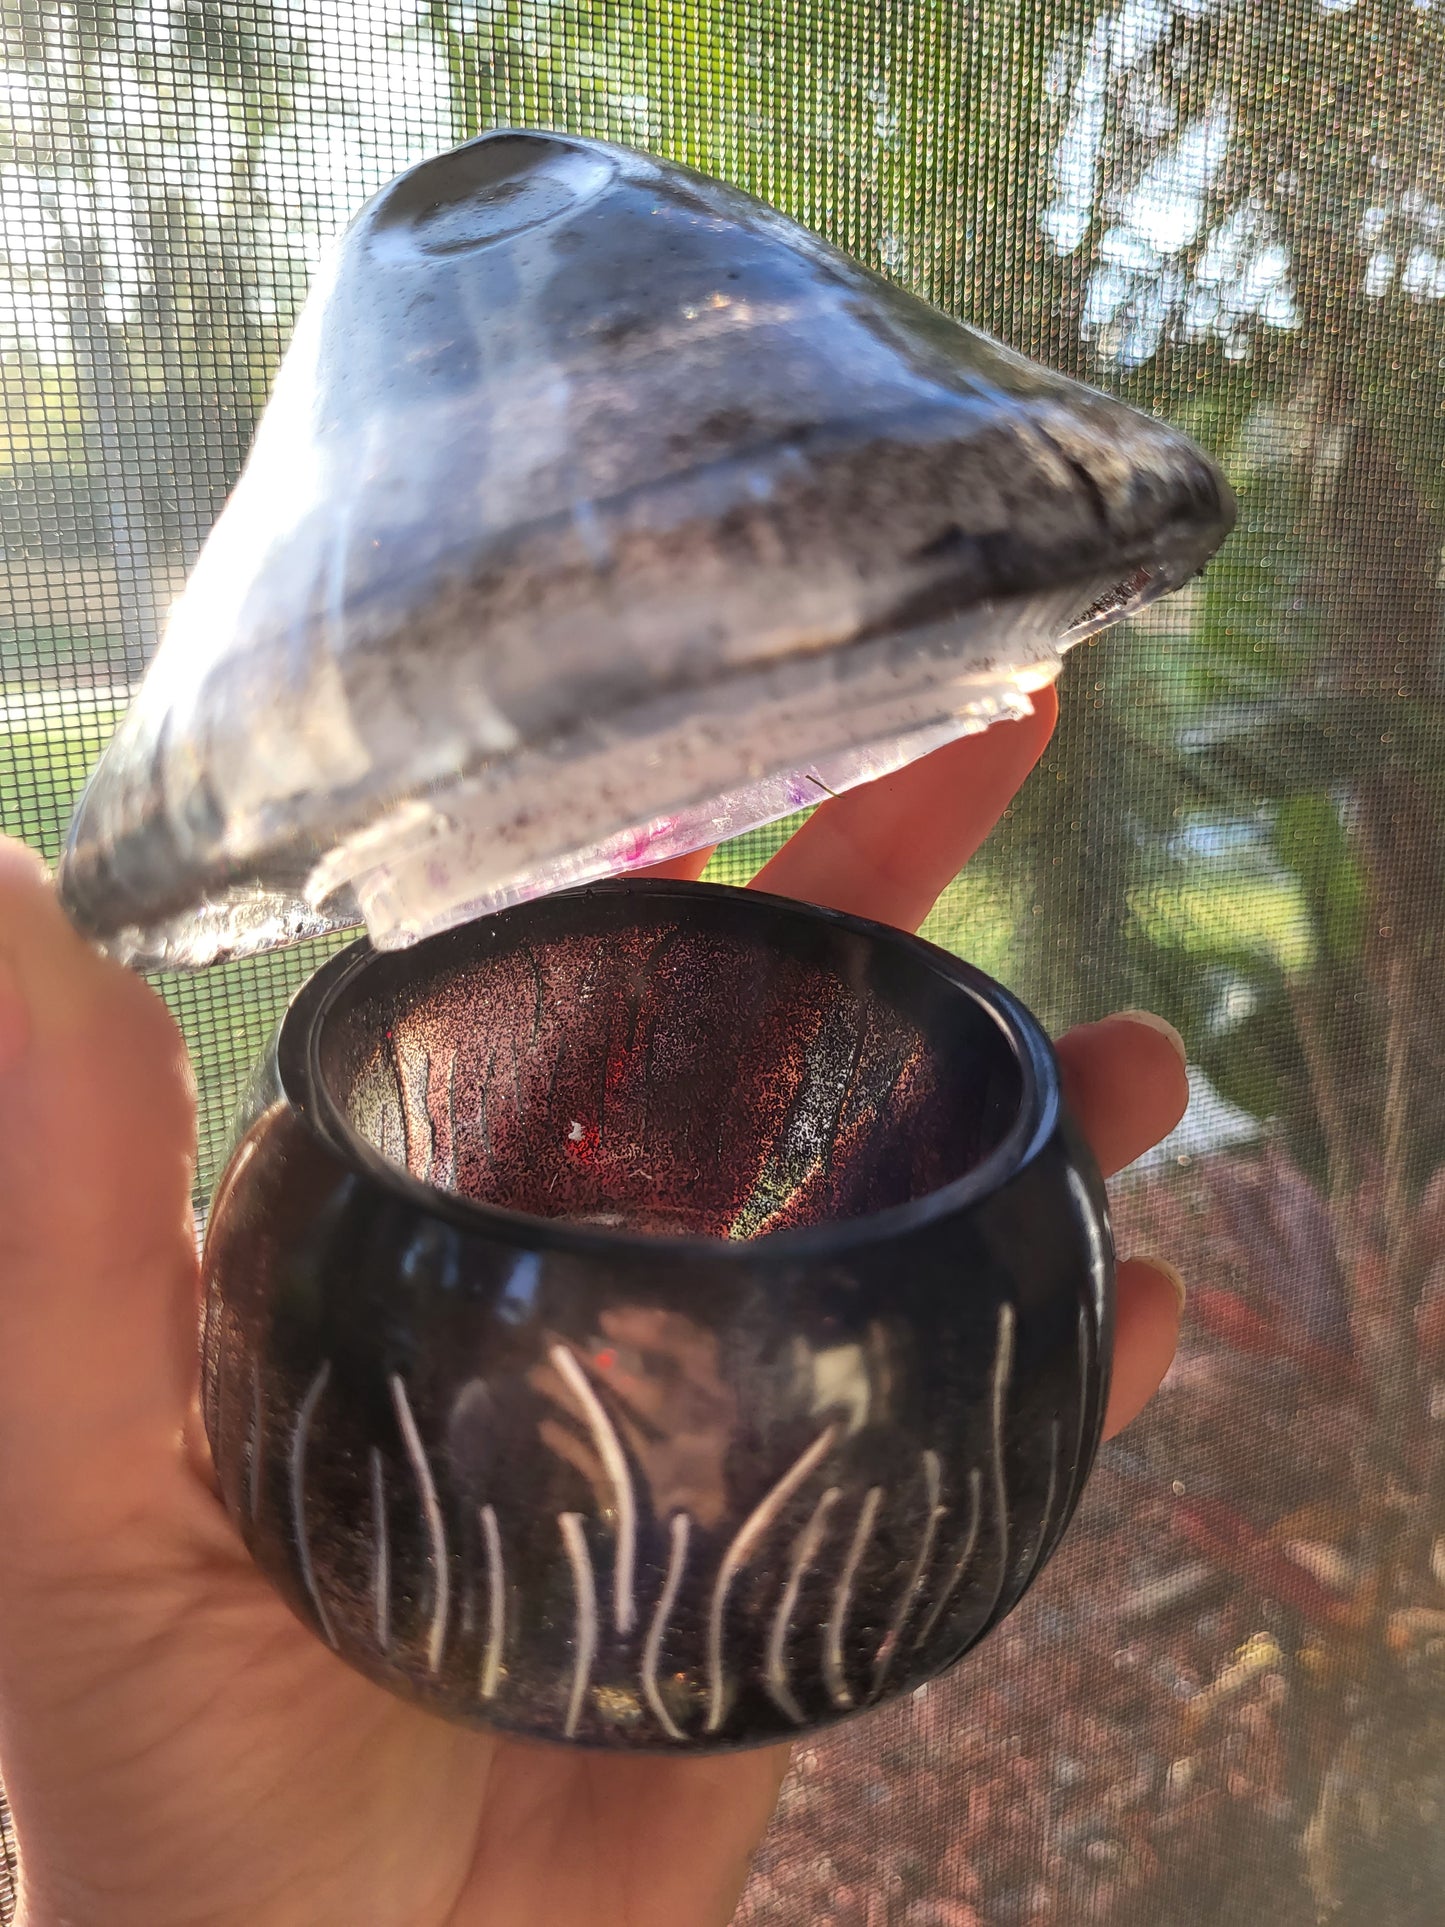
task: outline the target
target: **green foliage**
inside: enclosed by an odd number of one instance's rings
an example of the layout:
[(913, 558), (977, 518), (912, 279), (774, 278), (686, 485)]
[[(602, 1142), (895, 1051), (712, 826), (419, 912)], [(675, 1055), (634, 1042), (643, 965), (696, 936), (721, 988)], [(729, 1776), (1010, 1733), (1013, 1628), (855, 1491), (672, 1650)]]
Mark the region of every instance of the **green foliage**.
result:
[(82, 714), (73, 706), (40, 722), (0, 727), (0, 818), (7, 834), (17, 835), (53, 862), (59, 853), (71, 811), (98, 756), (119, 717), (114, 709), (95, 705)]
[(456, 137), (504, 124), (546, 125), (641, 147), (754, 192), (919, 292), (995, 328), (1009, 320), (1020, 342), (1047, 329), (1051, 283), (1040, 274), (1028, 315), (1018, 313), (1016, 278), (1012, 313), (999, 304), (998, 268), (1005, 249), (1021, 240), (1038, 253), (1017, 219), (1028, 203), (1020, 193), (1047, 142), (1054, 112), (1042, 81), (1045, 61), (1060, 20), (1074, 18), (1075, 6), (1021, 10), (1000, 0), (966, 8), (945, 0), (758, 0), (611, 0), (588, 9), (582, 30), (576, 10), (537, 0), (430, 0), (417, 27), (439, 45), (452, 78)]
[(1275, 445), (1288, 432), (1271, 409), (1256, 410), (1242, 434), (1220, 449), (1229, 466), (1239, 501), (1238, 520), (1224, 559), (1203, 580), (1199, 620), (1185, 657), (1196, 703), (1202, 708), (1195, 727), (1208, 727), (1210, 704), (1239, 721), (1259, 702), (1271, 707), (1305, 689), (1321, 649), (1319, 614), (1311, 603), (1309, 557), (1299, 536), (1307, 514), (1297, 466)]
[[(219, 7), (190, 0), (33, 0), (0, 34), (0, 158), (25, 209), (25, 246), (7, 255), (4, 269), (22, 342), (28, 328), (36, 339), (3, 374), (6, 421), (39, 430), (46, 463), (76, 475), (99, 502), (119, 571), (143, 586), (173, 555), (193, 551), (241, 462), (279, 345), (272, 315), (290, 312), (302, 267), (265, 185), (265, 156), (308, 84), (307, 49), (267, 4)], [(85, 521), (67, 529), (64, 489), (56, 485), (48, 540), (72, 556), (92, 538)], [(149, 646), (153, 611), (132, 609), (136, 648)]]
[(1367, 908), (1367, 886), (1359, 856), (1345, 831), (1337, 808), (1326, 794), (1304, 791), (1282, 801), (1276, 813), (1276, 847), (1282, 860), (1299, 880), (1313, 927), (1315, 954), (1331, 965), (1349, 968), (1361, 960)]
[[(1083, 676), (1069, 673), (1066, 729), (1007, 849), (1034, 858), (1054, 967), (1031, 961), (1058, 1001), (1069, 960), (1088, 960), (1106, 929), (1130, 987), (1172, 1016), (1225, 1094), (1280, 1125), (1303, 1160), (1324, 1173), (1324, 1114), (1352, 1143), (1330, 1147), (1337, 1166), (1378, 1156), (1384, 1136), (1386, 1038), (1404, 995), (1415, 1034), (1394, 1040), (1408, 1074), (1417, 1169), (1445, 1157), (1445, 1112), (1427, 1068), (1438, 1028), (1440, 851), (1445, 845), (1440, 567), (1445, 518), (1445, 258), (1436, 252), (1445, 161), (1445, 32), (1438, 9), (1393, 6), (1323, 9), (1313, 0), (1243, 0), (1233, 6), (1175, 4), (1125, 13), (1097, 9), (1090, 30), (1060, 34), (1058, 74), (1067, 127), (1088, 144), (1089, 169), (1054, 175), (1081, 297), (1074, 323), (1093, 351), (1097, 378), (1181, 421), (1217, 452), (1240, 492), (1239, 528), (1195, 595), (1187, 635), (1104, 642), (1107, 727), (1079, 707)], [(1266, 934), (1187, 914), (1208, 879), (1254, 872), (1282, 919)], [(1037, 868), (1069, 843), (1104, 857), (1081, 885)], [(1186, 179), (1179, 156), (1211, 127), (1216, 157)], [(1250, 890), (1232, 889), (1230, 914), (1242, 917)]]

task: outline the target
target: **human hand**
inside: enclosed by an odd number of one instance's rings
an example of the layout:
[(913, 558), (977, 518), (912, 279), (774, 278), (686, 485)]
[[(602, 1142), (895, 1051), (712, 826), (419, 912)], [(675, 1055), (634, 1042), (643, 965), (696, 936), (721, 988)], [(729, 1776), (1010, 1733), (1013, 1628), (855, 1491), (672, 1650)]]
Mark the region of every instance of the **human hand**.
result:
[[(146, 985), (93, 952), (68, 929), (36, 860), (12, 843), (0, 846), (0, 1756), (22, 1848), (22, 1927), (625, 1927), (719, 1927), (729, 1919), (787, 1763), (782, 1748), (707, 1759), (619, 1758), (456, 1729), (387, 1695), (349, 1669), (298, 1623), (249, 1562), (194, 1454), (197, 1275), (189, 1202), (194, 1141), (193, 1084), (170, 1016)], [(1025, 722), (997, 726), (819, 810), (758, 878), (765, 888), (913, 928), (993, 825), (1045, 746), (1056, 712), (1050, 692)], [(1058, 1046), (1073, 1107), (1106, 1173), (1131, 1161), (1177, 1123), (1187, 1097), (1183, 1062), (1167, 1032), (1121, 1016), (1071, 1032)], [(1177, 1335), (1180, 1296), (1168, 1270), (1137, 1259), (1120, 1267), (1110, 1432), (1142, 1408), (1167, 1369)], [(692, 1359), (677, 1396), (706, 1400), (707, 1359)], [(707, 1481), (702, 1461), (673, 1467), (676, 1480)]]

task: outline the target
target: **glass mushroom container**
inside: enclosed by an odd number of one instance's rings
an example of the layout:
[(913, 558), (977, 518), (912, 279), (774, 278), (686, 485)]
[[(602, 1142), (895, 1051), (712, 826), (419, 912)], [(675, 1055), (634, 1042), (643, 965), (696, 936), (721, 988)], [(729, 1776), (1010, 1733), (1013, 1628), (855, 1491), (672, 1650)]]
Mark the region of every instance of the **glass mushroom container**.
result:
[(494, 132), (407, 172), (357, 215), (312, 288), (243, 474), (174, 609), (153, 667), (77, 809), (59, 887), (76, 926), (135, 966), (194, 967), (351, 924), (368, 932), (302, 989), (258, 1071), (208, 1223), (203, 1361), (206, 1423), (226, 1501), (259, 1566), (346, 1661), (445, 1716), (591, 1745), (690, 1750), (778, 1739), (879, 1702), (949, 1666), (1019, 1599), (1065, 1528), (1095, 1452), (1109, 1373), (1112, 1261), (1102, 1185), (1061, 1101), (1056, 1064), (1037, 1022), (1006, 990), (924, 942), (848, 917), (741, 891), (618, 876), (778, 817), (1023, 709), (1074, 641), (1193, 576), (1231, 526), (1229, 487), (1187, 438), (1107, 397), (1043, 370), (885, 283), (754, 199), (632, 151), (559, 135)]

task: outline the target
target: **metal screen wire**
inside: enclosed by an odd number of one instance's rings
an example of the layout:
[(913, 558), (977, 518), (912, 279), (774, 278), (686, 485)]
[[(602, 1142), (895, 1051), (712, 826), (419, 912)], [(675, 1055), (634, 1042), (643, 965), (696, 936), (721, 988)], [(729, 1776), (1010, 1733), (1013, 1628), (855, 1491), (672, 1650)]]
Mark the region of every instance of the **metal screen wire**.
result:
[[(1445, 7), (1440, 0), (826, 0), (523, 4), (516, 0), (12, 1), (0, 16), (0, 822), (49, 854), (239, 463), (319, 245), (399, 167), (491, 125), (548, 125), (639, 145), (752, 189), (903, 284), (1034, 356), (1169, 416), (1217, 452), (1241, 493), (1241, 527), (1202, 583), (1070, 659), (1057, 744), (977, 863), (948, 891), (927, 932), (1017, 987), (1053, 1027), (1140, 1005), (1170, 1016), (1189, 1042), (1196, 1096), (1184, 1127), (1114, 1189), (1121, 1244), (1174, 1258), (1193, 1287), (1182, 1356), (1155, 1407), (1105, 1455), (1065, 1548), (1020, 1611), (950, 1678), (799, 1752), (739, 1919), (861, 1927), (1039, 1927), (1039, 1923), (1434, 1923), (1445, 1917), (1445, 992), (1441, 900), (1445, 707), (1441, 638), (1445, 474)], [(286, 1000), (319, 961), (317, 946), (158, 985), (185, 1027), (203, 1093), (198, 1203), (214, 1181), (238, 1084)], [(725, 848), (711, 874), (745, 881), (783, 827)]]

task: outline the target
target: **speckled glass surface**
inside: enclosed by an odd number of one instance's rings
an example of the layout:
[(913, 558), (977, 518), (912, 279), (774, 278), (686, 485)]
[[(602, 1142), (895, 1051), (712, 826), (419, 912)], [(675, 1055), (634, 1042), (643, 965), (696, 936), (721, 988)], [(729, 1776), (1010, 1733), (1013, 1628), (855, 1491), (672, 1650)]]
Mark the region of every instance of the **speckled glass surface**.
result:
[[(800, 1751), (740, 1918), (863, 1927), (1315, 1927), (1318, 1918), (1433, 1927), (1445, 1910), (1442, 1395), (1445, 1378), (1445, 1067), (1441, 1061), (1440, 550), (1445, 547), (1440, 7), (1298, 0), (1142, 4), (708, 0), (612, 5), (239, 0), (187, 33), (180, 7), (37, 0), (6, 21), (0, 480), (0, 820), (54, 856), (78, 787), (108, 737), (238, 465), (323, 240), (397, 170), (489, 125), (550, 125), (645, 146), (761, 195), (887, 276), (1048, 364), (1113, 389), (1191, 430), (1239, 485), (1241, 524), (1202, 588), (1073, 656), (1056, 747), (995, 838), (939, 905), (929, 933), (1017, 987), (1053, 1026), (1147, 1003), (1181, 1024), (1196, 1072), (1192, 1117), (1167, 1150), (1113, 1188), (1120, 1245), (1172, 1256), (1193, 1284), (1183, 1358), (1152, 1415), (1103, 1456), (1068, 1546), (1018, 1612), (949, 1682)], [(198, 1200), (210, 1195), (237, 1098), (277, 1013), (327, 952), (324, 942), (162, 985), (194, 1048), (203, 1104)], [(743, 881), (783, 826), (720, 853), (714, 874)]]
[(964, 1046), (932, 1039), (914, 1016), (803, 956), (782, 954), (747, 929), (684, 928), (660, 918), (637, 927), (508, 944), (444, 979), (360, 996), (323, 1049), (322, 1073), (355, 1131), (412, 1175), (465, 1198), (547, 1218), (701, 1237), (741, 1239), (862, 1216), (924, 1197), (962, 1175), (1003, 1140), (1019, 1105), (1018, 1070), (1001, 1033), (984, 1021)]
[(159, 652), (76, 811), (57, 884), (78, 927), (126, 962), (194, 968), (361, 922), (378, 948), (395, 948), (546, 891), (711, 846), (1011, 715), (1057, 674), (1063, 650), (1193, 578), (1233, 524), (1226, 480), (1180, 432), (1020, 357), (885, 282), (762, 202), (639, 150), (554, 133), (488, 132), (404, 171), (360, 209), (318, 268), (236, 486), (169, 615)]

